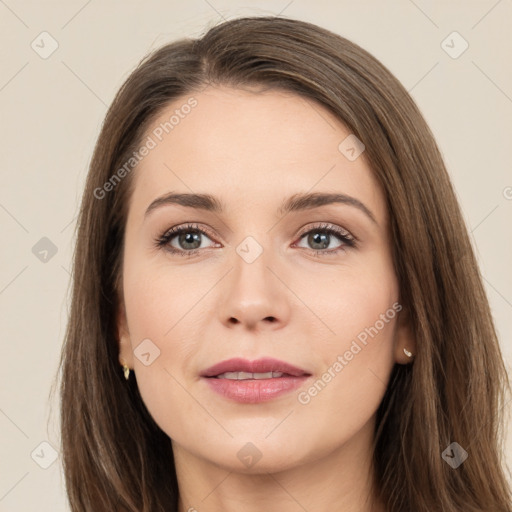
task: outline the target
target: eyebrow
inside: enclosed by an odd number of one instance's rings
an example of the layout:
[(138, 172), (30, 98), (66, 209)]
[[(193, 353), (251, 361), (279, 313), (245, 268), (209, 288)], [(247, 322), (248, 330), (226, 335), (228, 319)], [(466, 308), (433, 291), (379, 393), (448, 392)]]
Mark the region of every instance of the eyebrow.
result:
[[(291, 212), (302, 211), (312, 209), (331, 204), (342, 204), (354, 207), (363, 212), (373, 223), (378, 224), (374, 215), (361, 201), (351, 196), (340, 193), (298, 193), (285, 200), (277, 212), (279, 216), (283, 216)], [(219, 214), (223, 212), (225, 209), (221, 201), (215, 197), (208, 194), (188, 193), (175, 193), (171, 192), (156, 199), (149, 205), (145, 213), (145, 218), (153, 211), (158, 208), (165, 205), (180, 205), (186, 207), (203, 210)]]

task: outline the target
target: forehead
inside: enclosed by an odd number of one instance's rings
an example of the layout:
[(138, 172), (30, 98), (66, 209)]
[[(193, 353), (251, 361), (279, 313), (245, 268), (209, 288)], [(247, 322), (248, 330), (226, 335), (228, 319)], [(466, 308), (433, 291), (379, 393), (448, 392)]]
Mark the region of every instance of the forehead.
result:
[(202, 91), (178, 98), (163, 109), (148, 129), (142, 142), (151, 148), (136, 166), (133, 199), (133, 208), (146, 207), (155, 197), (170, 191), (207, 193), (221, 198), (223, 203), (237, 210), (244, 207), (278, 208), (284, 198), (299, 192), (331, 191), (349, 194), (371, 205), (376, 218), (384, 222), (386, 218), (385, 202), (374, 176), (364, 159), (364, 155), (350, 162), (338, 147), (351, 133), (335, 116), (318, 103), (290, 92), (276, 90), (234, 89), (223, 87), (209, 87)]

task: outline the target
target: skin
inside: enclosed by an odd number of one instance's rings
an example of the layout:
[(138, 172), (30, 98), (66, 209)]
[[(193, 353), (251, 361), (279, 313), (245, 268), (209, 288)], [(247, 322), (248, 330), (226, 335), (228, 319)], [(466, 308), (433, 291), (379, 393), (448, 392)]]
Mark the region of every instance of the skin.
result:
[[(370, 503), (373, 492), (371, 452), (376, 413), (395, 363), (408, 364), (403, 348), (414, 352), (414, 343), (403, 310), (386, 324), (308, 404), (299, 403), (298, 394), (308, 390), (349, 348), (360, 332), (373, 325), (400, 299), (392, 258), (388, 215), (383, 194), (362, 155), (352, 163), (337, 148), (351, 132), (323, 107), (291, 92), (211, 87), (177, 100), (164, 109), (147, 132), (148, 136), (192, 95), (198, 104), (137, 166), (126, 226), (123, 277), (123, 305), (119, 314), (119, 361), (134, 370), (143, 401), (158, 425), (172, 440), (180, 493), (180, 511), (327, 511), (364, 512), (384, 510), (379, 502)], [(284, 360), (313, 374), (301, 388), (265, 403), (239, 404), (214, 393), (198, 375), (209, 366), (234, 356), (252, 360), (267, 356)], [(339, 192), (357, 198), (373, 213), (376, 223), (356, 207), (337, 203), (279, 216), (278, 210), (284, 200), (299, 192)], [(188, 258), (155, 247), (155, 240), (171, 227), (194, 222), (213, 235), (201, 235), (199, 252)], [(329, 255), (317, 254), (318, 245), (299, 236), (312, 230), (322, 235), (317, 223), (327, 223), (345, 229), (359, 240), (358, 245)], [(173, 204), (157, 207), (145, 218), (144, 213), (154, 199), (170, 192), (212, 194), (226, 205), (224, 213), (215, 213)], [(264, 249), (261, 255), (250, 264), (235, 249), (249, 235)], [(133, 352), (145, 338), (159, 348), (161, 354), (146, 367)], [(236, 455), (249, 441), (256, 447), (262, 458), (249, 467)], [(325, 252), (345, 245), (332, 234)], [(191, 249), (175, 236), (171, 246), (184, 252)]]

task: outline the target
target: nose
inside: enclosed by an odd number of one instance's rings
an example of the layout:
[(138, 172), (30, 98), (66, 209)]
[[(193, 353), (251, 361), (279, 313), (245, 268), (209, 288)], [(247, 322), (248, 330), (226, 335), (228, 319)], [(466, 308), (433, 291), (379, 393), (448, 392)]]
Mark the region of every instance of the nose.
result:
[(254, 262), (249, 263), (237, 254), (234, 257), (233, 268), (226, 277), (223, 287), (220, 291), (222, 295), (218, 310), (221, 322), (227, 327), (251, 330), (272, 330), (279, 329), (288, 323), (290, 315), (290, 293), (283, 282), (283, 276), (278, 277), (279, 272), (275, 257), (271, 263), (267, 250), (263, 252)]

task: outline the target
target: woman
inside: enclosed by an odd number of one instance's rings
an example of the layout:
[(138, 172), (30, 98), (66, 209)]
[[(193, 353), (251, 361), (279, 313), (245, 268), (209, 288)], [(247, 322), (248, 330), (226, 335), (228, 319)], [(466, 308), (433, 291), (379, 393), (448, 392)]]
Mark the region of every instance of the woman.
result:
[(80, 215), (74, 265), (72, 306), (62, 358), (62, 447), (68, 496), (73, 511), (130, 511), (333, 510), (387, 512), (512, 511), (510, 492), (501, 463), (501, 414), (509, 384), (479, 271), (453, 190), (435, 141), (413, 100), (386, 68), (359, 46), (314, 25), (290, 19), (261, 17), (230, 20), (209, 30), (201, 39), (170, 43), (146, 58), (125, 82), (107, 114), (90, 167)]

